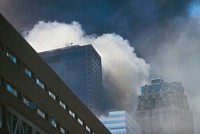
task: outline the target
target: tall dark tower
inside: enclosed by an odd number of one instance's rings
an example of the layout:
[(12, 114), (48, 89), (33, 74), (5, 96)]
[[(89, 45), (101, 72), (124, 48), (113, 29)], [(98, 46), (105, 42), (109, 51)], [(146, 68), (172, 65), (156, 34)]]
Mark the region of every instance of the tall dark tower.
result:
[(190, 110), (187, 95), (185, 94), (184, 87), (180, 84), (182, 83), (175, 82), (169, 83), (165, 82), (161, 79), (152, 79), (150, 85), (146, 85), (141, 87), (141, 93), (138, 97), (137, 118), (139, 124), (142, 129), (142, 134), (194, 134), (193, 119), (192, 111)]
[(77, 96), (93, 113), (97, 115), (102, 114), (104, 109), (104, 105), (102, 83), (102, 75), (101, 58), (92, 45), (88, 45), (82, 46), (77, 45), (73, 46), (44, 52), (40, 53), (41, 56), (48, 64), (60, 77)]

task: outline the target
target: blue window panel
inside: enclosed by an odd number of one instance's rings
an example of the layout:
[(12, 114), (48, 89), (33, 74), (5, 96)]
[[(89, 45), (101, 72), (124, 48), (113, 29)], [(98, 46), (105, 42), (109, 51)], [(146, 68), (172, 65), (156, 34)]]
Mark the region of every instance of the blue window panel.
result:
[(148, 89), (148, 92), (151, 93), (152, 93), (152, 85), (150, 85)]
[(7, 56), (15, 63), (17, 63), (17, 61), (16, 57), (15, 57), (10, 53), (7, 52)]
[(7, 89), (10, 93), (11, 89), (11, 86), (7, 84)]
[(14, 63), (17, 63), (17, 61), (15, 57), (13, 57), (11, 58)]
[(7, 90), (15, 96), (17, 97), (17, 91), (12, 88), (8, 83), (6, 87), (7, 89)]
[(44, 89), (44, 85), (37, 77), (36, 82), (42, 89)]
[(32, 75), (32, 72), (26, 68), (25, 67), (25, 72), (31, 79)]
[(39, 79), (36, 79), (36, 83), (39, 84), (40, 83)]
[(50, 124), (55, 127), (57, 126), (56, 123), (55, 119), (53, 118), (50, 119)]
[(143, 92), (144, 94), (145, 88), (143, 85), (140, 89), (142, 94)]
[(169, 89), (169, 87), (167, 83), (164, 83), (163, 85), (163, 89), (164, 91), (168, 91)]
[(36, 109), (36, 106), (34, 102), (29, 102), (29, 108), (34, 109)]
[(160, 84), (155, 84), (156, 93), (157, 92), (161, 91), (160, 90)]

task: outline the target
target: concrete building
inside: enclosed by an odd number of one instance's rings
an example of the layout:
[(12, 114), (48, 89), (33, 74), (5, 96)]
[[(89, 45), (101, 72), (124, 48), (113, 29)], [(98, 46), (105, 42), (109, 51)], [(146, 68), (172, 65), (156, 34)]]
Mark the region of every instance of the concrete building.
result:
[(111, 134), (107, 129), (96, 117), (74, 94), (57, 75), (42, 59), (37, 53), (7, 21), (0, 14), (0, 134)]
[(192, 111), (190, 110), (187, 96), (185, 93), (184, 87), (180, 83), (176, 82), (169, 83), (165, 82), (161, 79), (152, 79), (150, 85), (146, 85), (141, 87), (141, 93), (138, 97), (137, 118), (139, 124), (142, 129), (142, 134), (194, 134), (193, 119)]
[(40, 53), (40, 55), (48, 64), (60, 77), (65, 83), (92, 112), (97, 115), (102, 114), (104, 110), (104, 100), (102, 88), (102, 75), (101, 58), (92, 45), (87, 45), (83, 46), (75, 45), (76, 46), (67, 47), (59, 49), (44, 52)]
[(103, 124), (109, 129), (112, 134), (141, 134), (141, 130), (140, 128), (134, 119), (130, 116), (124, 111), (112, 111), (114, 112), (109, 112), (109, 116), (105, 118), (102, 118), (100, 119)]

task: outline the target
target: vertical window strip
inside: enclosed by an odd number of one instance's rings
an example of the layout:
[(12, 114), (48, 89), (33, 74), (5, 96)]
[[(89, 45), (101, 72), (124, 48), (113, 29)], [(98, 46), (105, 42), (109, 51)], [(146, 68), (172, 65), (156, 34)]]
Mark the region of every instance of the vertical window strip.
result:
[(36, 107), (35, 103), (30, 101), (29, 104), (29, 108), (34, 109), (36, 109)]
[(12, 87), (10, 86), (12, 85), (7, 84), (6, 89), (7, 87), (7, 90), (15, 96), (17, 97), (17, 91)]
[(56, 122), (54, 118), (50, 118), (50, 124), (55, 127), (57, 127), (57, 126)]
[(91, 130), (86, 124), (86, 127), (85, 127), (88, 132), (91, 132)]
[(75, 117), (75, 113), (70, 110), (69, 109), (69, 113), (74, 119)]
[(28, 106), (28, 107), (32, 109), (36, 109), (36, 106), (34, 102), (32, 102), (26, 98), (24, 97), (23, 96), (22, 100), (24, 104)]
[(65, 129), (62, 127), (60, 127), (60, 132), (63, 134), (65, 134)]
[(45, 113), (41, 110), (38, 108), (37, 109), (37, 114), (43, 118), (45, 118)]
[(25, 72), (31, 79), (32, 77), (32, 73), (29, 69), (25, 68)]
[(50, 91), (48, 91), (49, 96), (53, 99), (56, 100), (56, 96)]
[(78, 123), (83, 126), (83, 122), (79, 117), (78, 119)]
[(66, 109), (66, 104), (63, 103), (65, 102), (59, 101), (60, 106), (65, 109)]
[(24, 97), (23, 98), (23, 103), (29, 107), (30, 103), (30, 101)]
[(36, 83), (43, 89), (44, 89), (44, 85), (37, 77), (36, 79)]
[(17, 58), (11, 54), (12, 53), (7, 52), (7, 56), (16, 64), (17, 64)]

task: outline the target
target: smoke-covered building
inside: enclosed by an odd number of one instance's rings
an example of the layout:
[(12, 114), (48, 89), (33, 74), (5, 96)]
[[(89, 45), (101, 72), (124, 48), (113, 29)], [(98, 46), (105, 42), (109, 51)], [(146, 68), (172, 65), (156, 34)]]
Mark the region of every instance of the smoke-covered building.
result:
[(4, 18), (0, 13), (0, 134), (111, 134), (107, 129), (96, 117), (75, 95), (65, 84), (59, 77), (42, 59), (37, 53), (9, 23)]
[(48, 64), (60, 77), (69, 87), (79, 98), (94, 114), (98, 115), (103, 113), (104, 109), (104, 100), (102, 86), (102, 75), (101, 58), (92, 45), (88, 45), (82, 46), (77, 45), (73, 46), (44, 52), (40, 53), (41, 56)]
[(111, 111), (113, 112), (109, 112), (109, 116), (105, 118), (102, 118), (100, 119), (103, 124), (109, 129), (112, 134), (141, 134), (141, 130), (137, 123), (136, 124), (136, 120), (135, 120), (128, 114), (126, 113), (128, 112), (122, 111)]
[(142, 134), (194, 134), (193, 119), (192, 111), (190, 110), (187, 96), (185, 93), (184, 87), (180, 83), (176, 82), (169, 83), (165, 82), (161, 79), (152, 79), (150, 85), (146, 85), (141, 87), (141, 93), (138, 97), (137, 118), (138, 124), (139, 122), (141, 129), (142, 127)]

